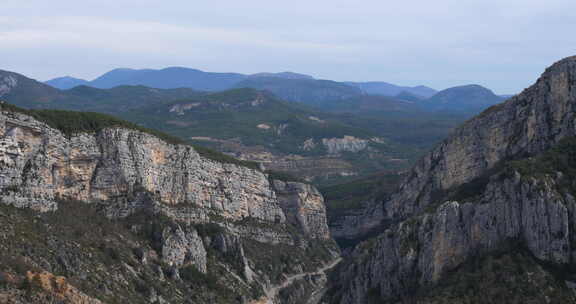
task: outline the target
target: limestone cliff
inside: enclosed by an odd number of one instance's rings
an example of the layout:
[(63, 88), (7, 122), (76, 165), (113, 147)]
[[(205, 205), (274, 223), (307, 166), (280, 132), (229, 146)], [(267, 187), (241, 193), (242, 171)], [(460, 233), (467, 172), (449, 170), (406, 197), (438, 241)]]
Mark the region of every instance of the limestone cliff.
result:
[[(142, 238), (131, 245), (139, 262), (126, 264), (131, 273), (139, 273), (150, 267), (155, 272), (177, 283), (171, 283), (180, 295), (188, 292), (176, 282), (194, 279), (187, 269), (191, 267), (205, 276), (218, 278), (208, 282), (204, 295), (217, 294), (216, 284), (228, 285), (241, 304), (262, 296), (270, 286), (283, 283), (283, 276), (313, 271), (337, 257), (338, 251), (329, 235), (323, 198), (313, 186), (291, 182), (271, 181), (267, 175), (257, 170), (229, 163), (218, 162), (202, 157), (190, 146), (170, 144), (148, 133), (124, 128), (105, 128), (94, 133), (80, 133), (68, 135), (19, 111), (1, 110), (0, 115), (0, 202), (5, 205), (32, 209), (49, 218), (51, 213), (66, 212), (65, 208), (80, 204), (93, 205), (111, 220), (129, 223), (128, 236), (132, 233)], [(27, 253), (30, 263), (43, 268), (51, 268), (37, 260), (47, 258)], [(109, 278), (124, 287), (125, 274)], [(266, 251), (275, 264), (268, 264), (258, 255)], [(109, 295), (102, 299), (118, 301), (122, 291), (117, 295)], [(161, 302), (155, 288), (149, 297)], [(69, 267), (83, 272), (92, 270), (75, 268), (79, 265)], [(180, 302), (177, 297), (172, 299), (176, 303)], [(142, 220), (143, 213), (149, 220)], [(164, 269), (156, 272), (156, 266)], [(283, 256), (290, 251), (292, 256)]]
[[(551, 66), (533, 86), (502, 104), (494, 106), (467, 122), (415, 165), (398, 189), (388, 200), (375, 202), (370, 208), (381, 208), (380, 226), (386, 231), (376, 238), (359, 245), (340, 269), (332, 291), (331, 301), (335, 303), (367, 303), (375, 299), (401, 303), (409, 295), (415, 295), (425, 287), (436, 286), (450, 271), (455, 271), (471, 258), (503, 250), (512, 251), (522, 247), (537, 260), (551, 267), (575, 266), (576, 250), (573, 241), (576, 221), (574, 210), (573, 176), (567, 173), (570, 167), (548, 168), (546, 174), (530, 174), (513, 165), (514, 161), (539, 156), (557, 146), (560, 142), (575, 135), (576, 103), (576, 57), (569, 57)], [(568, 157), (574, 147), (570, 146), (558, 154)], [(361, 214), (347, 229), (363, 223)], [(563, 283), (557, 289), (566, 289), (567, 285)]]
[(369, 141), (364, 139), (356, 138), (352, 136), (345, 136), (342, 138), (325, 138), (321, 140), (323, 144), (326, 148), (329, 154), (336, 154), (342, 152), (358, 152), (363, 150), (367, 148)]

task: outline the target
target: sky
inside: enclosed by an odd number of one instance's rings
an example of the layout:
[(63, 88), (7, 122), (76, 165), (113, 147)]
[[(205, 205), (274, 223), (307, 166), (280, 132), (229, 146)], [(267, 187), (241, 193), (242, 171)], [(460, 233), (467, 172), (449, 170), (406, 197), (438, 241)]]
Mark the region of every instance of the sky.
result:
[(576, 55), (576, 1), (572, 0), (482, 0), (391, 1), (354, 0), (297, 0), (285, 1), (255, 0), (165, 1), (133, 0), (53, 0), (1, 0), (0, 21), (0, 69), (17, 72), (42, 81), (66, 75), (90, 80), (114, 68), (162, 68), (172, 66), (183, 66), (213, 72), (233, 72), (246, 73), (291, 71), (308, 74), (317, 78), (341, 81), (384, 81), (402, 85), (425, 85), (438, 89), (473, 83), (485, 86), (500, 94), (514, 94), (532, 84), (546, 67), (564, 57)]

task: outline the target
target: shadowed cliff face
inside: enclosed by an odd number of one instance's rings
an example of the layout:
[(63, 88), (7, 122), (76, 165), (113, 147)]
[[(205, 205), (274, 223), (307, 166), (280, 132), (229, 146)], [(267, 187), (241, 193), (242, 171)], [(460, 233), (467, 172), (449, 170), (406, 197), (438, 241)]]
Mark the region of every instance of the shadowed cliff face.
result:
[[(99, 216), (126, 223), (141, 241), (134, 243), (141, 261), (150, 260), (164, 267), (180, 293), (190, 292), (178, 285), (179, 280), (190, 280), (195, 276), (185, 275), (191, 265), (202, 276), (219, 276), (215, 284), (230, 285), (232, 297), (237, 296), (239, 303), (246, 303), (251, 299), (282, 300), (265, 298), (268, 287), (282, 284), (284, 276), (313, 271), (336, 258), (338, 251), (329, 233), (324, 202), (320, 193), (310, 185), (292, 182), (272, 181), (265, 173), (245, 167), (213, 161), (202, 157), (190, 146), (169, 144), (149, 134), (121, 128), (106, 128), (95, 133), (81, 133), (68, 136), (26, 115), (11, 111), (0, 111), (0, 203), (20, 208), (32, 209), (40, 214), (59, 212), (69, 204), (91, 203), (100, 210)], [(196, 299), (209, 299), (219, 288), (210, 285)], [(32, 265), (44, 258), (31, 252), (28, 257)], [(130, 266), (143, 277), (145, 263)], [(124, 273), (111, 278), (112, 285), (126, 279)], [(118, 300), (138, 302), (137, 298), (115, 298), (111, 296), (105, 300)], [(143, 213), (154, 218), (153, 224), (139, 218)], [(75, 271), (93, 271), (89, 266), (84, 265)], [(40, 269), (52, 262), (43, 262), (39, 264)], [(274, 263), (267, 263), (264, 258), (271, 258)]]
[(549, 67), (533, 86), (502, 104), (494, 106), (467, 122), (455, 131), (451, 136), (418, 162), (393, 198), (385, 204), (385, 209), (390, 216), (402, 218), (422, 209), (432, 201), (432, 194), (436, 191), (444, 191), (469, 181), (481, 175), (501, 161), (535, 155), (549, 149), (561, 139), (575, 134), (574, 119), (576, 115), (576, 80), (576, 57), (569, 57)]
[[(573, 244), (576, 220), (572, 177), (561, 172), (567, 168), (536, 175), (529, 174), (510, 165), (512, 160), (520, 160), (540, 155), (554, 147), (563, 139), (576, 135), (576, 57), (569, 57), (551, 66), (533, 86), (502, 104), (494, 106), (467, 122), (415, 165), (399, 188), (387, 201), (374, 203), (371, 208), (379, 207), (384, 211), (380, 222), (397, 222), (388, 226), (383, 234), (358, 246), (341, 268), (335, 280), (332, 301), (336, 303), (366, 303), (371, 299), (401, 299), (408, 294), (413, 294), (423, 286), (434, 286), (450, 271), (456, 269), (472, 257), (517, 246), (524, 248), (538, 260), (557, 266), (575, 264), (576, 250)], [(356, 222), (363, 223), (360, 217)]]

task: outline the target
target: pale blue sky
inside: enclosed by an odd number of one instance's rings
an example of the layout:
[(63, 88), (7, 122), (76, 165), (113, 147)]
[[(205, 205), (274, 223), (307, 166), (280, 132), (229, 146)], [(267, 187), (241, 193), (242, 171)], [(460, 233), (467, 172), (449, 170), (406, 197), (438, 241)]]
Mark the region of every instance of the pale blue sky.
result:
[(40, 80), (66, 75), (90, 79), (116, 67), (159, 68), (170, 66), (184, 66), (208, 71), (245, 73), (291, 71), (309, 74), (318, 78), (357, 81), (385, 81), (403, 85), (424, 84), (438, 89), (476, 82), (502, 94), (517, 92), (531, 84), (547, 66), (564, 57), (576, 54), (576, 1), (558, 0), (537, 1), (525, 0), (438, 0), (434, 1), (310, 0), (273, 1), (256, 0), (166, 1), (126, 0), (72, 1), (3, 0), (0, 16), (0, 69), (15, 71)]

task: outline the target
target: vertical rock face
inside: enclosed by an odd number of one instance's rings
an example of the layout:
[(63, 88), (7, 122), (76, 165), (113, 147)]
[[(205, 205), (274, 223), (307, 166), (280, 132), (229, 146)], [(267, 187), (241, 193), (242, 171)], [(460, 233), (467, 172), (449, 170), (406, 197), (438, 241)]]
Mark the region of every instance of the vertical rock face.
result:
[(386, 212), (392, 217), (403, 217), (423, 209), (430, 201), (435, 191), (442, 191), (469, 181), (479, 176), (501, 161), (535, 155), (549, 149), (561, 139), (575, 134), (576, 102), (575, 90), (576, 86), (576, 57), (569, 57), (548, 68), (534, 85), (502, 104), (494, 106), (467, 122), (455, 131), (451, 136), (418, 162), (393, 198), (385, 206)]
[(574, 237), (574, 212), (576, 205), (572, 195), (558, 192), (558, 183), (550, 179), (543, 181), (522, 178), (517, 174), (507, 179), (495, 181), (488, 185), (482, 196), (471, 202), (461, 202), (451, 201), (443, 204), (433, 213), (418, 216), (391, 227), (375, 239), (361, 245), (351, 254), (350, 262), (341, 268), (339, 282), (345, 282), (346, 289), (339, 303), (365, 303), (368, 298), (368, 290), (376, 290), (384, 298), (400, 297), (410, 290), (416, 289), (420, 286), (438, 282), (447, 271), (453, 270), (473, 256), (514, 245), (520, 241), (540, 260), (560, 265), (573, 263), (576, 252), (569, 240)]
[(207, 254), (202, 240), (195, 229), (191, 228), (186, 232), (179, 226), (172, 228), (165, 228), (165, 229), (162, 235), (162, 255), (164, 262), (171, 266), (182, 266), (186, 263), (192, 263), (197, 269), (203, 273), (207, 273)]
[(396, 192), (387, 202), (374, 202), (374, 208), (383, 208), (382, 220), (391, 223), (383, 234), (359, 245), (340, 269), (333, 287), (331, 300), (335, 303), (366, 303), (371, 299), (399, 299), (423, 286), (436, 284), (450, 271), (454, 270), (472, 257), (517, 246), (527, 249), (536, 259), (555, 265), (575, 265), (576, 249), (573, 244), (576, 223), (574, 197), (570, 186), (573, 182), (560, 173), (528, 176), (506, 166), (511, 161), (539, 155), (553, 147), (562, 139), (576, 134), (576, 57), (569, 57), (551, 66), (534, 85), (501, 105), (494, 106), (466, 123), (435, 149), (418, 162)]
[(279, 201), (281, 207), (288, 216), (287, 220), (295, 226), (300, 228), (305, 234), (318, 239), (330, 240), (330, 234), (328, 228), (326, 216), (326, 211), (323, 198), (316, 188), (311, 185), (293, 182), (286, 182), (274, 180), (274, 188), (278, 194)]
[[(196, 277), (188, 270), (191, 266), (208, 278), (216, 275), (218, 284), (225, 284), (245, 302), (252, 298), (260, 298), (271, 285), (282, 285), (285, 276), (313, 270), (331, 261), (338, 252), (329, 234), (323, 197), (314, 187), (301, 183), (273, 181), (260, 171), (232, 164), (216, 162), (202, 157), (190, 146), (169, 144), (147, 133), (121, 128), (107, 128), (92, 134), (82, 133), (68, 136), (20, 112), (0, 110), (0, 203), (47, 213), (59, 210), (63, 204), (76, 204), (89, 203), (99, 207), (107, 217), (121, 222), (127, 220), (131, 229), (150, 240), (152, 249), (136, 250), (140, 263), (160, 263), (171, 269), (153, 270), (167, 276), (166, 280), (190, 280)], [(259, 267), (262, 263), (260, 252), (271, 250), (270, 256), (277, 265), (270, 267)], [(137, 219), (142, 213), (154, 215), (151, 223)], [(139, 266), (132, 262), (123, 266), (133, 274)], [(213, 282), (204, 291), (209, 296)], [(112, 253), (112, 257), (121, 258), (118, 254)], [(153, 287), (151, 293), (158, 296)], [(292, 258), (287, 252), (299, 258)], [(121, 281), (123, 276), (115, 276)]]
[(284, 222), (285, 216), (265, 175), (257, 171), (235, 165), (219, 163), (202, 158), (191, 147), (165, 144), (162, 140), (144, 133), (123, 129), (106, 129), (96, 135), (80, 134), (67, 138), (59, 132), (22, 114), (5, 112), (0, 119), (1, 130), (4, 134), (0, 139), (0, 152), (6, 164), (0, 168), (0, 188), (9, 190), (18, 201), (31, 201), (36, 209), (48, 210), (53, 207), (56, 199), (103, 202), (110, 204), (130, 200), (129, 194), (144, 192), (152, 194), (159, 201), (168, 206), (192, 206), (205, 210), (217, 210), (220, 216), (235, 220), (250, 216), (261, 220)]

